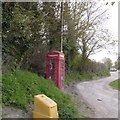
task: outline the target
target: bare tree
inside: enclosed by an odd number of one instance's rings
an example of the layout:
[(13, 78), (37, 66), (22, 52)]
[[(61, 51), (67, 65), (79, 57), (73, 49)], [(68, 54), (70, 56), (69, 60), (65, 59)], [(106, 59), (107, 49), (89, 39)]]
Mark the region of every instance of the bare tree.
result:
[(114, 41), (111, 41), (111, 37), (108, 31), (102, 27), (101, 27), (103, 20), (104, 22), (107, 18), (106, 13), (107, 10), (102, 10), (101, 7), (103, 6), (99, 6), (94, 2), (85, 2), (83, 3), (77, 4), (76, 14), (76, 18), (75, 18), (77, 21), (76, 28), (75, 28), (77, 32), (76, 37), (77, 41), (77, 45), (80, 50), (82, 57), (82, 64), (83, 64), (82, 68), (85, 72), (85, 65), (87, 60), (90, 55), (96, 52), (98, 52), (102, 49), (106, 47), (106, 45), (110, 44)]

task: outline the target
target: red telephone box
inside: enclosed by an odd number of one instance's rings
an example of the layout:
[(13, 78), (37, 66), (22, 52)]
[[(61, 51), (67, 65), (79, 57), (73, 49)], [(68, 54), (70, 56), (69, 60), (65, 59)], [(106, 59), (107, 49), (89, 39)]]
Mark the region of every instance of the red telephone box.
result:
[(56, 86), (62, 90), (64, 90), (64, 81), (65, 67), (65, 63), (64, 54), (61, 52), (56, 51), (52, 52), (49, 52), (46, 57), (46, 79), (52, 80), (55, 84)]

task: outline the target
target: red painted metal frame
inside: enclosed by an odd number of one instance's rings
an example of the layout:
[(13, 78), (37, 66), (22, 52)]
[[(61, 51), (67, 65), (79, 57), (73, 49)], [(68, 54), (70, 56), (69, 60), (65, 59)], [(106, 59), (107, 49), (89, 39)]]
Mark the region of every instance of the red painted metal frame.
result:
[(55, 52), (49, 52), (46, 57), (46, 79), (49, 79), (50, 70), (49, 66), (50, 68), (50, 60), (53, 59), (55, 60), (55, 64), (54, 62), (55, 66), (57, 66), (56, 73), (57, 74), (53, 76), (57, 76), (55, 77), (57, 78), (55, 82), (56, 86), (62, 90), (63, 91), (64, 90), (64, 86), (62, 85), (61, 87), (61, 80), (60, 82), (61, 78), (61, 75), (60, 77), (61, 73), (60, 74), (61, 70), (61, 60), (64, 61), (65, 61), (64, 56), (64, 54), (63, 53), (58, 51), (53, 51)]

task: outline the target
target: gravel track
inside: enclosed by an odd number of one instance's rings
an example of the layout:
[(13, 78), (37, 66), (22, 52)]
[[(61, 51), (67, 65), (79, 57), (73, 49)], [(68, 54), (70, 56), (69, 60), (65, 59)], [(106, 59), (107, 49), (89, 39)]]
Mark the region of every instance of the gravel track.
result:
[(115, 80), (118, 79), (118, 72), (112, 72), (110, 77), (99, 79), (100, 80), (95, 80), (83, 82), (77, 84), (76, 87), (80, 95), (82, 95), (83, 99), (88, 103), (90, 107), (94, 109), (95, 113), (94, 118), (118, 118), (118, 90), (112, 89), (109, 85), (110, 82)]

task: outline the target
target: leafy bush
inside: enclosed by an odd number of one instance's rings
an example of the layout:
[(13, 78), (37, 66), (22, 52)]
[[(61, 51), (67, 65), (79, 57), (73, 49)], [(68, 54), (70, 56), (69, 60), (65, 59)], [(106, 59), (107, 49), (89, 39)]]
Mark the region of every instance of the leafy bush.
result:
[(100, 71), (96, 73), (97, 76), (101, 77), (105, 76), (104, 77), (110, 76), (110, 75), (109, 71)]
[(26, 71), (16, 70), (16, 71), (12, 73), (13, 72), (8, 73), (3, 75), (3, 90), (2, 88), (3, 96), (3, 103), (6, 105), (11, 105), (16, 106), (20, 108), (22, 108), (26, 110), (29, 103), (33, 102), (34, 95), (40, 94), (44, 94), (46, 95), (55, 101), (57, 104), (58, 105), (59, 117), (64, 118), (72, 118), (77, 116), (77, 112), (75, 108), (74, 109), (74, 104), (73, 104), (69, 95), (62, 92), (57, 88), (55, 86), (52, 81), (47, 80), (42, 77), (40, 77), (37, 75), (33, 73)]
[(81, 80), (81, 77), (79, 72), (72, 72), (70, 73), (65, 75), (65, 80), (66, 82), (70, 82), (74, 81)]

